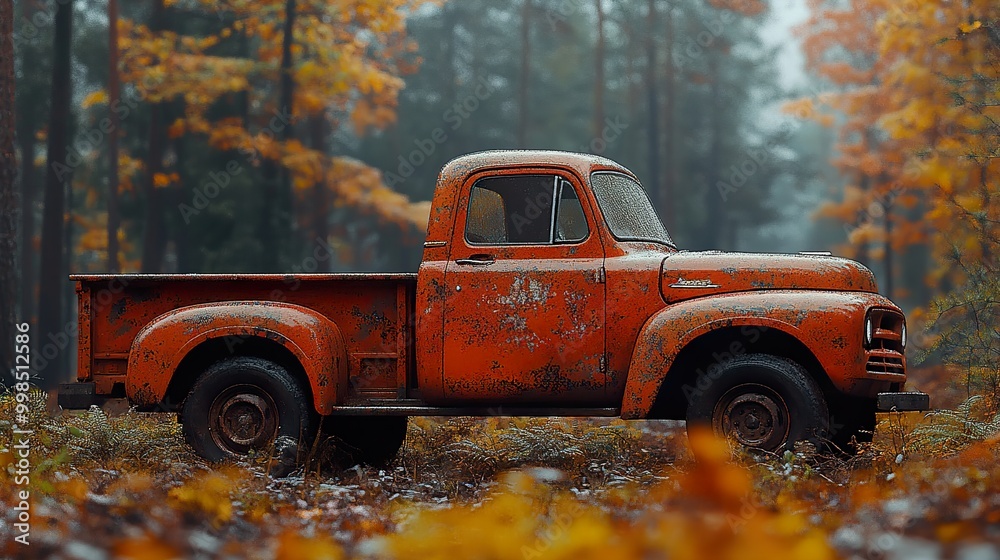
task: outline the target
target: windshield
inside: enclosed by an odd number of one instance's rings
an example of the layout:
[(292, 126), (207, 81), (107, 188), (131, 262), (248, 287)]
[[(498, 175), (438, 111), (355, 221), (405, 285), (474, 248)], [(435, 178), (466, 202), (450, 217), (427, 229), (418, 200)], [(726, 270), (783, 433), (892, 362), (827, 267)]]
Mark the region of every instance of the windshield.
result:
[(652, 206), (646, 193), (641, 185), (626, 175), (608, 172), (592, 173), (591, 180), (592, 187), (609, 229), (616, 239), (627, 241), (650, 241), (675, 246), (669, 236)]

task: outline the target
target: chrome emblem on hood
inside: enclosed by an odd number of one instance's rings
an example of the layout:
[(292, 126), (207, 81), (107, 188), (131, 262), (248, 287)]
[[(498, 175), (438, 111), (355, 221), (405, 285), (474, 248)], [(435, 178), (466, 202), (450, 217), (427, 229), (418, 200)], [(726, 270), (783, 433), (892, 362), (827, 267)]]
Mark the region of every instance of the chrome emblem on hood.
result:
[(706, 289), (718, 288), (722, 286), (714, 283), (709, 279), (686, 280), (680, 276), (677, 281), (669, 286), (672, 288), (683, 288)]

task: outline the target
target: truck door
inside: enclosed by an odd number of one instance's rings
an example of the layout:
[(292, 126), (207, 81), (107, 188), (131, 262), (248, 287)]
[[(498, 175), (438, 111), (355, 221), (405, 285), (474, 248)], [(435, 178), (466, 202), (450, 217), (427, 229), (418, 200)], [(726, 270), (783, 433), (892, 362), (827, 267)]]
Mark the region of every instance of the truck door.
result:
[(542, 405), (605, 405), (605, 290), (603, 264), (604, 254), (588, 199), (575, 175), (545, 168), (534, 171), (497, 170), (472, 176), (463, 186), (464, 209), (459, 207), (445, 275), (443, 382), (446, 397), (457, 400)]

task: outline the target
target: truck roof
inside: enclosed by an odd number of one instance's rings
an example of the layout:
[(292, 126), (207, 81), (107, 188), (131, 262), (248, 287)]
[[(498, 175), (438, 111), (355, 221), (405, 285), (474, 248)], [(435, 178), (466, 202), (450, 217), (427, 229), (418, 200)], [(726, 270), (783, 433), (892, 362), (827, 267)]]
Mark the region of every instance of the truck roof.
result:
[(550, 150), (493, 150), (472, 153), (458, 157), (448, 162), (442, 169), (439, 184), (447, 183), (449, 179), (461, 179), (471, 173), (490, 168), (520, 166), (555, 166), (575, 169), (585, 176), (595, 169), (610, 169), (633, 175), (628, 169), (616, 162), (598, 155)]

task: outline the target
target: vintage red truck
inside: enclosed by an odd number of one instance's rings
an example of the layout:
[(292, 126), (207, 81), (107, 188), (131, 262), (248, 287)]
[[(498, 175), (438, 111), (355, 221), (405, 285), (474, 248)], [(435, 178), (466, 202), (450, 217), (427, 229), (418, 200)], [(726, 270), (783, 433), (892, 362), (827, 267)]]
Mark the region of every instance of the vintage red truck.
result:
[(188, 441), (204, 457), (215, 460), (269, 446), (280, 435), (309, 439), (323, 422), (364, 460), (378, 463), (392, 458), (404, 440), (408, 415), (497, 415), (602, 416), (630, 419), (686, 419), (689, 425), (706, 424), (743, 445), (777, 451), (805, 438), (841, 445), (870, 437), (877, 411), (928, 409), (928, 395), (906, 391), (906, 318), (895, 304), (878, 293), (874, 275), (858, 262), (819, 254), (764, 254), (678, 251), (633, 173), (615, 162), (597, 156), (543, 151), (481, 152), (455, 159), (442, 168), (434, 196), (421, 265), (417, 274), (76, 275), (79, 311), (78, 381), (61, 386), (59, 401), (66, 408), (84, 408), (110, 398), (125, 398), (140, 409), (177, 411)]

